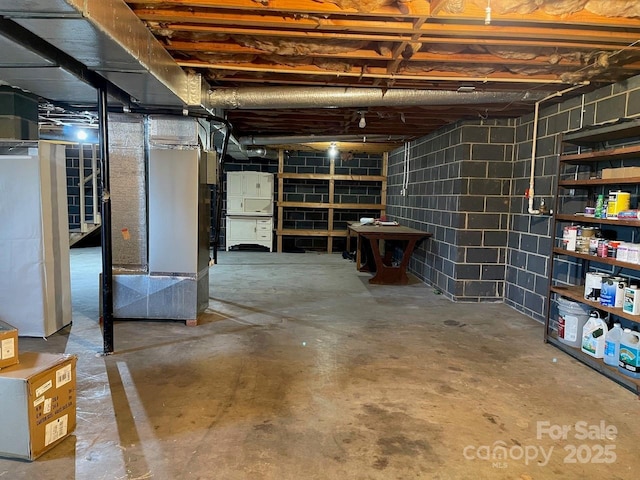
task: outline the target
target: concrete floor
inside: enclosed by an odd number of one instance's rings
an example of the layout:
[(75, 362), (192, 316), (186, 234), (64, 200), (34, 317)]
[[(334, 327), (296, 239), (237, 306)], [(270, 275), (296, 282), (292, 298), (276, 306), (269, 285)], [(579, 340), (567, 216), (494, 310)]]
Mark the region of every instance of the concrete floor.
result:
[[(78, 354), (78, 426), (73, 435), (34, 462), (0, 459), (0, 479), (227, 479), (510, 479), (636, 479), (640, 474), (640, 402), (633, 394), (542, 342), (543, 326), (502, 304), (454, 304), (419, 282), (400, 287), (368, 285), (369, 274), (356, 272), (354, 264), (337, 255), (220, 252), (218, 265), (211, 268), (210, 308), (197, 328), (176, 322), (119, 321), (115, 326), (116, 354), (104, 358), (97, 354), (103, 346), (97, 322), (99, 251), (95, 249), (72, 250), (73, 326), (47, 339), (20, 338), (20, 349)], [(566, 425), (566, 438), (550, 437)], [(507, 458), (489, 458), (504, 451)], [(588, 429), (591, 439), (581, 436)]]

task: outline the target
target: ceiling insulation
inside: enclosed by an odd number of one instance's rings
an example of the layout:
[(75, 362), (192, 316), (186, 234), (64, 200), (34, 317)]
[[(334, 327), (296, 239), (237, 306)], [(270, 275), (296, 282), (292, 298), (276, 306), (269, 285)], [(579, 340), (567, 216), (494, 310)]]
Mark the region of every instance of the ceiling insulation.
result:
[(640, 17), (640, 3), (636, 0), (591, 0), (587, 2), (585, 9), (591, 12), (598, 15), (612, 17)]
[[(167, 82), (166, 70), (177, 77), (183, 91), (176, 97), (181, 104), (200, 105), (192, 98), (211, 98), (210, 93), (225, 90), (239, 93), (258, 88), (264, 94), (260, 108), (215, 109), (226, 116), (238, 136), (284, 136), (314, 133), (363, 136), (390, 135), (403, 140), (421, 137), (451, 122), (472, 118), (514, 118), (531, 112), (536, 99), (563, 92), (565, 96), (586, 93), (598, 87), (640, 75), (640, 0), (409, 0), (108, 0), (108, 4), (121, 6), (114, 26), (111, 9), (103, 7), (104, 0), (57, 0), (68, 11), (70, 4), (83, 5), (82, 16), (54, 18), (49, 0), (9, 1), (12, 7), (3, 13), (13, 15), (22, 25), (37, 28), (80, 61), (94, 61), (96, 74), (125, 86), (134, 103), (149, 98), (147, 85), (137, 79), (152, 64), (159, 91), (177, 82)], [(459, 93), (472, 91), (486, 96), (482, 103), (458, 102), (455, 96), (438, 106), (409, 102), (394, 107), (383, 103), (381, 94), (394, 91)], [(82, 43), (77, 28), (68, 27), (68, 21), (83, 25), (98, 12), (106, 19), (94, 32), (116, 33), (126, 48), (104, 50), (99, 42)], [(374, 100), (362, 105), (357, 101), (334, 105), (336, 94), (354, 89), (372, 91)], [(316, 93), (318, 101), (306, 107), (291, 104), (294, 88)], [(366, 128), (358, 128), (359, 112), (367, 112)], [(135, 39), (156, 37), (157, 43), (128, 41), (136, 31)], [(128, 55), (135, 58), (122, 69), (118, 68)], [(103, 65), (97, 61), (106, 52), (110, 61)], [(19, 58), (5, 60), (6, 65), (15, 65)], [(332, 88), (331, 95), (317, 91)], [(517, 95), (518, 101), (509, 100), (508, 95)]]
[[(512, 13), (521, 14), (529, 14), (539, 10), (551, 15), (564, 15), (576, 13), (585, 10), (600, 15), (612, 17), (636, 17), (640, 16), (640, 3), (636, 0), (489, 0), (469, 0), (479, 7), (485, 8), (489, 4), (493, 12), (500, 14), (508, 14)], [(459, 9), (460, 0), (449, 0), (449, 4), (453, 5), (453, 9)]]

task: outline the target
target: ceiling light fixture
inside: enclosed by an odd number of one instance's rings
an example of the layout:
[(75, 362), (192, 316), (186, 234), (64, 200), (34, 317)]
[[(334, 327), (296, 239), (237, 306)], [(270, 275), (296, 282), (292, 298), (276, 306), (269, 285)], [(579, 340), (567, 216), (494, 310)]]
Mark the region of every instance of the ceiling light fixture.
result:
[(338, 151), (337, 146), (335, 142), (332, 142), (330, 145), (328, 152), (329, 156), (329, 158), (333, 160), (337, 155)]
[(363, 111), (359, 112), (360, 116), (360, 119), (358, 124), (359, 128), (365, 128), (366, 126), (365, 112), (361, 112)]
[(485, 19), (484, 21), (485, 25), (490, 25), (491, 21), (491, 11), (490, 0), (488, 0), (487, 6), (485, 9)]

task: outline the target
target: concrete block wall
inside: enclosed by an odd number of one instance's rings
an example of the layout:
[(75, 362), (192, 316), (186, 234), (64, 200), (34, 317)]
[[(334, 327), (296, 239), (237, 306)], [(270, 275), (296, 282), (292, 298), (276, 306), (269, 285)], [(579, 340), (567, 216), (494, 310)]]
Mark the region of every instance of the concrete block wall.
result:
[(402, 195), (403, 160), (404, 149), (397, 150), (390, 155), (389, 196), (388, 214), (404, 224), (432, 233), (433, 237), (419, 246), (409, 268), (420, 277), (435, 286), (451, 299), (467, 301), (494, 301), (502, 299), (504, 291), (506, 245), (509, 220), (509, 194), (511, 187), (513, 147), (515, 128), (515, 121), (479, 121), (458, 123), (410, 144), (409, 177), (406, 195)]
[[(80, 230), (80, 175), (79, 171), (80, 165), (80, 146), (77, 144), (71, 144), (66, 147), (67, 190), (68, 206), (69, 230)], [(85, 189), (85, 198), (87, 219), (90, 219), (89, 215), (93, 213), (93, 196), (91, 186), (91, 182), (87, 182)], [(91, 160), (92, 156), (91, 145), (83, 145), (84, 155), (85, 177), (91, 175)]]
[[(404, 224), (433, 233), (432, 239), (419, 246), (410, 263), (410, 271), (454, 300), (473, 301), (501, 300), (538, 321), (544, 321), (549, 272), (549, 256), (555, 237), (550, 216), (529, 215), (525, 193), (529, 185), (533, 139), (533, 114), (519, 118), (491, 124), (483, 121), (456, 123), (410, 143), (409, 182), (407, 196), (401, 196), (404, 152), (401, 148), (391, 153), (389, 163), (388, 214)], [(535, 209), (542, 197), (550, 208), (554, 208), (557, 167), (562, 132), (617, 119), (640, 115), (640, 76), (547, 106), (542, 105), (538, 122), (538, 135), (535, 171)], [(567, 261), (556, 266), (556, 272), (567, 283), (580, 283), (582, 274), (575, 262)], [(632, 193), (632, 206), (636, 206), (640, 194), (637, 190)]]

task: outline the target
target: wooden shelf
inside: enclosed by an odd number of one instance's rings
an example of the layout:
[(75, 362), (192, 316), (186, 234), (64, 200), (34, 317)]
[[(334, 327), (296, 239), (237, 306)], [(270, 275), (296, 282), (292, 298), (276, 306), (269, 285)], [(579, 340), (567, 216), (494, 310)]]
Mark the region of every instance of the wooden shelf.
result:
[(605, 124), (591, 126), (577, 130), (566, 132), (563, 136), (563, 141), (575, 145), (587, 146), (614, 140), (618, 140), (627, 138), (640, 136), (640, 120), (636, 119), (623, 119), (618, 121)]
[(621, 307), (616, 308), (604, 306), (599, 303), (584, 298), (584, 286), (568, 286), (556, 285), (551, 287), (551, 291), (555, 293), (579, 302), (590, 306), (595, 309), (601, 310), (626, 319), (635, 323), (640, 324), (640, 315), (632, 315), (623, 311)]
[(640, 183), (640, 177), (630, 177), (626, 178), (596, 179), (561, 180), (557, 183), (559, 187), (567, 187), (571, 188), (580, 187), (589, 187), (603, 185), (618, 185), (635, 184)]
[(600, 150), (577, 154), (573, 154), (561, 155), (559, 159), (561, 163), (577, 165), (593, 162), (618, 159), (640, 158), (640, 145), (634, 145), (634, 146), (615, 148)]
[[(278, 222), (276, 230), (277, 240), (277, 251), (282, 253), (284, 236), (298, 236), (327, 237), (327, 252), (331, 253), (333, 249), (333, 239), (337, 237), (347, 237), (347, 230), (334, 230), (334, 215), (336, 211), (343, 210), (367, 211), (374, 212), (376, 217), (385, 215), (386, 201), (387, 177), (388, 153), (382, 153), (381, 175), (360, 175), (336, 174), (334, 161), (330, 163), (329, 173), (294, 173), (284, 172), (284, 166), (285, 158), (282, 150), (279, 151), (278, 174), (278, 199), (276, 203), (278, 214)], [(378, 183), (380, 188), (380, 203), (373, 204), (369, 203), (338, 203), (334, 201), (335, 197), (336, 182), (369, 182)], [(299, 202), (285, 201), (284, 186), (284, 180), (298, 180), (319, 182), (324, 181), (328, 182), (328, 202)], [(298, 229), (284, 228), (284, 216), (286, 208), (311, 209), (323, 209), (327, 211), (327, 229)]]
[(305, 208), (327, 208), (340, 209), (363, 210), (381, 210), (385, 206), (381, 204), (366, 204), (350, 203), (346, 204), (334, 203), (308, 202), (288, 202), (284, 201), (277, 204), (277, 205), (282, 207)]
[(373, 182), (381, 182), (385, 180), (385, 176), (361, 175), (341, 175), (302, 173), (289, 173), (286, 172), (278, 174), (278, 178), (289, 179), (312, 180), (329, 180), (350, 181)]
[(553, 252), (556, 254), (565, 255), (590, 261), (616, 266), (623, 268), (627, 268), (636, 270), (640, 270), (640, 264), (636, 264), (627, 262), (623, 262), (613, 258), (605, 257), (601, 257), (594, 255), (578, 253), (579, 252), (572, 251), (557, 247), (554, 247)]
[(575, 215), (565, 214), (556, 214), (555, 216), (556, 220), (561, 221), (573, 222), (589, 224), (595, 224), (612, 225), (636, 227), (640, 227), (640, 220), (628, 219), (601, 219), (574, 214)]
[(292, 236), (318, 236), (343, 237), (347, 237), (347, 230), (331, 230), (301, 229), (283, 229), (276, 231), (277, 235)]
[(578, 348), (572, 347), (563, 343), (554, 335), (548, 335), (545, 340), (565, 353), (602, 374), (636, 394), (640, 396), (640, 380), (627, 376), (619, 372), (617, 368), (606, 365), (602, 359), (597, 359), (586, 354)]

